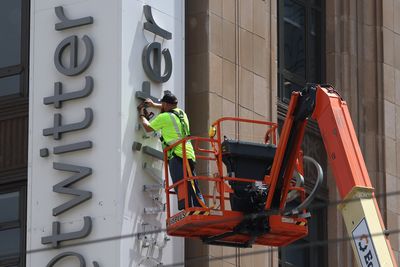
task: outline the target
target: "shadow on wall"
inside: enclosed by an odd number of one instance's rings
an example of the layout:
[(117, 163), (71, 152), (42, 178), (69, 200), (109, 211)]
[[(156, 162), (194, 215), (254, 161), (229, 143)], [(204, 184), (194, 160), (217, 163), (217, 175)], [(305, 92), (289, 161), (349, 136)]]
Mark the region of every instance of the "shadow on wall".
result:
[(129, 236), (129, 238), (120, 239), (120, 260), (124, 265), (130, 263), (126, 266), (154, 266), (157, 262), (161, 262), (163, 254), (161, 249), (158, 249), (156, 245), (146, 245), (146, 241), (149, 237), (155, 240), (163, 240), (164, 236), (164, 232), (153, 234), (145, 237), (135, 235), (130, 237), (129, 235), (146, 231), (153, 231), (157, 229), (162, 229), (164, 220), (161, 218), (162, 214), (154, 215), (144, 215), (144, 207), (151, 207), (154, 201), (143, 190), (143, 186), (147, 183), (157, 183), (155, 182), (146, 182), (149, 175), (143, 169), (143, 163), (147, 162), (151, 164), (151, 159), (139, 151), (132, 152), (132, 145), (133, 141), (154, 147), (159, 144), (157, 139), (153, 138), (149, 138), (143, 139), (144, 133), (142, 129), (138, 130), (137, 126), (139, 122), (136, 108), (139, 102), (135, 97), (135, 92), (142, 89), (136, 87), (144, 76), (144, 72), (141, 65), (141, 50), (138, 54), (137, 47), (144, 47), (147, 42), (144, 35), (143, 28), (143, 21), (139, 21), (134, 32), (135, 33), (129, 55), (128, 67), (129, 71), (129, 88), (124, 89), (130, 92), (129, 99), (127, 124), (122, 127), (123, 134), (121, 147), (122, 159), (122, 176), (120, 182), (121, 191), (125, 194), (119, 198), (123, 201), (122, 225), (121, 236)]

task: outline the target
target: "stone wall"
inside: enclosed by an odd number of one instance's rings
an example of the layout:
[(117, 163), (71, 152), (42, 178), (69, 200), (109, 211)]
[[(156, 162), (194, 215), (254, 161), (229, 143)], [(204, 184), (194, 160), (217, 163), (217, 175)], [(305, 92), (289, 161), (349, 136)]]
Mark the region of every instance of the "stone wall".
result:
[[(400, 83), (400, 55), (395, 48), (397, 44), (400, 49), (400, 1), (396, 0), (358, 1), (334, 0), (327, 1), (326, 12), (326, 53), (327, 81), (335, 86), (343, 95), (348, 104), (359, 141), (371, 180), (378, 196), (378, 203), (383, 219), (389, 230), (399, 230), (399, 213), (398, 194), (385, 196), (386, 193), (399, 191), (399, 152), (400, 111), (399, 107)], [(331, 266), (354, 266), (355, 263), (350, 243), (331, 244), (329, 248), (331, 257), (329, 262)], [(347, 234), (340, 214), (336, 211), (336, 207), (332, 206), (329, 210), (329, 225), (328, 229), (329, 239), (344, 238)], [(399, 236), (395, 234), (389, 237), (397, 260), (399, 248)], [(334, 182), (330, 178), (330, 201), (336, 201), (338, 197)]]
[[(192, 135), (206, 136), (210, 124), (217, 119), (224, 116), (238, 116), (253, 119), (276, 121), (277, 81), (277, 18), (276, 1), (250, 0), (188, 0), (186, 4), (186, 108), (191, 121)], [(209, 266), (261, 266), (276, 266), (273, 261), (277, 262), (277, 252), (252, 255), (245, 255), (266, 247), (256, 247), (252, 249), (239, 249), (201, 245), (200, 241), (186, 240), (186, 259), (202, 257), (215, 257), (219, 259), (208, 262)], [(239, 137), (254, 140), (265, 134), (258, 127), (238, 126), (227, 124), (224, 128), (224, 132), (231, 138)], [(207, 266), (205, 261), (190, 262), (190, 266)], [(214, 166), (204, 166), (200, 171), (212, 173)]]
[[(222, 116), (236, 116), (277, 121), (277, 1), (271, 0), (188, 0), (186, 8), (186, 101), (193, 134), (205, 136), (210, 123)], [(378, 196), (400, 190), (400, 51), (400, 0), (326, 0), (326, 82), (331, 83), (342, 93), (348, 104), (359, 141), (372, 182)], [(278, 253), (260, 254), (256, 256), (245, 256), (244, 254), (255, 250), (232, 249), (219, 247), (207, 247), (196, 241), (187, 241), (186, 259), (202, 256), (209, 257), (235, 256), (210, 262), (209, 266), (272, 266), (278, 266)], [(377, 198), (384, 221), (390, 231), (400, 229), (399, 217), (400, 209), (398, 193)], [(349, 242), (329, 243), (329, 266), (354, 266), (355, 262), (352, 249)], [(340, 239), (348, 236), (342, 217), (334, 204), (328, 207), (328, 239)], [(258, 130), (233, 126), (224, 129), (236, 136), (249, 136), (255, 139)], [(339, 198), (334, 180), (330, 173), (328, 182), (330, 202), (336, 202)], [(393, 234), (390, 239), (396, 258), (399, 258), (399, 235)], [(205, 166), (204, 172), (212, 172), (211, 166)], [(206, 266), (204, 262), (197, 262), (199, 266)]]

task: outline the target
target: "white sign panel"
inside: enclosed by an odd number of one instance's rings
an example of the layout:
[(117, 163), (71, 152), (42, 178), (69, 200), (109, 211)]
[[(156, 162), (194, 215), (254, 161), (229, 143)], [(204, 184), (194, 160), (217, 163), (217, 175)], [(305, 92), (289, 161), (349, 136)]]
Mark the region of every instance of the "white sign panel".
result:
[(352, 233), (353, 240), (358, 253), (359, 258), (362, 266), (365, 267), (379, 267), (380, 265), (377, 257), (376, 252), (366, 220), (363, 218), (359, 224), (355, 227)]
[[(44, 266), (52, 267), (87, 266), (101, 267), (112, 266), (152, 266), (183, 262), (183, 239), (166, 237), (162, 189), (145, 192), (144, 188), (156, 188), (162, 184), (162, 161), (150, 157), (145, 151), (160, 151), (160, 144), (156, 135), (146, 135), (138, 126), (137, 105), (144, 96), (160, 98), (165, 90), (172, 91), (183, 101), (184, 23), (184, 1), (166, 0), (139, 1), (125, 0), (36, 0), (32, 2), (31, 13), (29, 147), (27, 238), (27, 256), (26, 265), (31, 267)], [(133, 143), (135, 148), (146, 147), (148, 150), (132, 149)]]

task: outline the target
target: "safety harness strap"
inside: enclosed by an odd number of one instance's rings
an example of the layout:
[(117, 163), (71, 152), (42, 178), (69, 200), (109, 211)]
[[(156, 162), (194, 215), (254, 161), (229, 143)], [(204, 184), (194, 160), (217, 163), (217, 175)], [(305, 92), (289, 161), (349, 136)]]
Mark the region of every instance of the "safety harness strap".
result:
[[(203, 208), (209, 209), (208, 208), (207, 206), (203, 201), (198, 195), (199, 192), (197, 192), (194, 180), (192, 179), (189, 180), (189, 181), (193, 190), (195, 196), (197, 200), (201, 206)], [(193, 176), (189, 162), (187, 158), (186, 159), (186, 167), (188, 175), (191, 178)]]
[[(171, 110), (169, 113), (172, 120), (173, 116), (171, 116), (173, 114), (178, 117), (179, 120), (181, 124), (182, 128), (182, 132), (180, 132), (178, 127), (176, 127), (181, 134), (182, 137), (185, 137), (190, 136), (190, 131), (188, 126), (184, 118), (184, 114), (182, 110), (179, 110), (179, 112), (175, 110)], [(175, 124), (176, 126), (176, 120), (173, 120), (173, 121)]]
[[(166, 142), (162, 136), (160, 138), (161, 141), (165, 147), (166, 147), (175, 143), (179, 141), (183, 138), (189, 136), (190, 134), (188, 127), (184, 120), (184, 113), (181, 111), (177, 112), (176, 110), (172, 110), (168, 112), (174, 127), (176, 133), (178, 137), (178, 138)], [(180, 122), (182, 127), (182, 131), (180, 130), (177, 122), (174, 116), (174, 115), (177, 116)], [(174, 148), (169, 152), (169, 157), (170, 155), (171, 157), (174, 152), (175, 148)], [(189, 143), (190, 141), (191, 140), (187, 141)]]
[[(175, 131), (178, 136), (178, 140), (180, 140), (182, 138), (182, 134), (176, 121), (174, 117), (173, 113), (170, 112), (168, 113), (172, 121)], [(183, 128), (183, 125), (182, 126)]]

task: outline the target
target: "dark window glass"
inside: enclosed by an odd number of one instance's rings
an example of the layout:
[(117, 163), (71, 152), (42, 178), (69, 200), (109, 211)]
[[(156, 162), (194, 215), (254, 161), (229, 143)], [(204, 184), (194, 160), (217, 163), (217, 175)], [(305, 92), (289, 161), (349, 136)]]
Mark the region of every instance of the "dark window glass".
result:
[(25, 228), (26, 214), (26, 186), (22, 183), (15, 183), (17, 184), (3, 185), (0, 188), (0, 213), (0, 266), (12, 266), (16, 265), (20, 266), (24, 266), (25, 260), (25, 236), (26, 232)]
[(282, 261), (281, 266), (285, 266), (307, 267), (309, 266), (307, 261), (309, 252), (309, 248), (306, 247), (307, 243), (306, 241), (302, 240), (298, 240), (285, 249), (284, 255), (285, 256), (280, 258), (284, 258), (283, 263)]
[(0, 194), (0, 223), (3, 223), (9, 221), (15, 221), (19, 219), (19, 199), (20, 195), (19, 192), (12, 192), (10, 193)]
[(10, 95), (17, 94), (20, 92), (20, 75), (13, 75), (15, 76), (3, 77), (5, 78), (0, 78), (0, 96)]
[(322, 0), (311, 0), (311, 4), (315, 6), (321, 7), (321, 4)]
[(18, 228), (14, 229), (4, 230), (0, 231), (0, 241), (1, 239), (0, 246), (0, 258), (8, 256), (15, 256), (19, 254), (20, 250), (20, 230), (21, 229)]
[(0, 0), (0, 97), (7, 96), (27, 98), (28, 73), (29, 45), (29, 0)]
[(21, 58), (21, 4), (21, 0), (0, 0), (0, 34), (1, 38), (0, 47), (0, 68), (8, 66), (16, 65), (20, 64)]
[[(308, 236), (285, 247), (280, 248), (280, 267), (288, 267), (292, 266), (301, 267), (326, 266), (326, 246), (317, 246), (312, 244), (314, 243), (326, 240), (326, 229), (327, 219), (326, 208), (320, 208), (326, 203), (317, 199), (313, 202), (318, 209), (313, 209), (310, 206), (310, 211), (312, 215), (308, 220), (308, 229), (309, 231)], [(300, 203), (292, 203), (287, 206), (296, 206)]]
[(320, 82), (322, 74), (321, 73), (321, 29), (320, 20), (321, 22), (320, 13), (312, 9), (311, 14), (310, 23), (311, 21), (309, 36), (309, 47), (310, 45), (309, 54), (309, 75), (308, 82)]
[(285, 65), (285, 69), (300, 76), (305, 78), (305, 12), (305, 8), (291, 0), (284, 0), (284, 51), (285, 55), (284, 59)]
[(324, 75), (323, 60), (324, 62), (324, 48), (323, 50), (324, 38), (322, 32), (324, 28), (322, 0), (317, 1), (307, 0), (277, 0), (278, 4), (278, 37), (279, 35), (278, 47), (279, 51), (278, 56), (278, 76), (279, 84), (278, 97), (285, 103), (289, 102), (291, 92), (295, 89), (288, 86), (287, 80), (291, 81), (291, 85), (298, 85), (302, 88), (308, 83), (323, 83)]
[[(291, 94), (294, 90), (299, 91), (308, 83), (323, 83), (324, 77), (324, 38), (323, 29), (325, 29), (324, 12), (325, 0), (276, 0), (278, 7), (278, 83), (279, 87), (278, 94), (280, 100), (278, 107), (279, 124), (281, 129), (287, 109), (287, 104), (290, 100)], [(308, 219), (308, 228), (309, 232), (308, 236), (285, 247), (280, 248), (280, 266), (305, 266), (309, 267), (320, 266), (327, 266), (327, 246), (317, 246), (313, 244), (327, 239), (327, 207), (313, 210), (309, 206), (312, 217)], [(303, 146), (308, 145), (303, 149), (306, 155), (313, 156), (318, 162), (323, 163), (323, 157), (319, 156), (320, 153), (312, 153), (320, 140), (319, 133), (315, 133), (311, 134), (311, 128), (307, 128)], [(313, 188), (315, 182), (312, 178), (316, 176), (309, 175), (309, 171), (305, 165), (306, 189)], [(328, 190), (326, 189), (325, 193), (319, 193), (318, 197), (321, 202), (328, 199)], [(315, 199), (312, 204), (319, 202)], [(323, 169), (327, 164), (323, 164)]]
[[(326, 241), (327, 237), (327, 207), (322, 208), (320, 207), (327, 203), (316, 200), (314, 201), (315, 207), (321, 206), (313, 210), (311, 206), (310, 211), (313, 215), (309, 222), (309, 238), (310, 242)], [(322, 266), (326, 264), (327, 258), (327, 244), (324, 245), (312, 246), (310, 252), (310, 259), (309, 266)]]
[(298, 84), (294, 83), (296, 82), (292, 82), (289, 80), (285, 79), (284, 82), (284, 99), (288, 101), (290, 100), (291, 94), (294, 91), (300, 91), (302, 88), (302, 86)]

